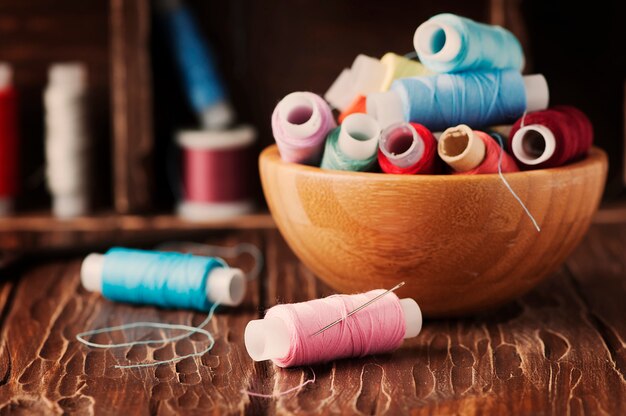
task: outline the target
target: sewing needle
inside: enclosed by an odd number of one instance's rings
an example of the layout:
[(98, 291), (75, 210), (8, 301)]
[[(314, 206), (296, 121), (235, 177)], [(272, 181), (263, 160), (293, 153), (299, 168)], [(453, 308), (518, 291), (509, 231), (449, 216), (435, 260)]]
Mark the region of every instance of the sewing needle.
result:
[(342, 317), (331, 323), (322, 328), (316, 332), (309, 336), (314, 336), (319, 334), (325, 331), (338, 324), (344, 320), (368, 306), (387, 294), (396, 290), (403, 286), (406, 283), (403, 281), (398, 284), (392, 288), (380, 294), (368, 301), (362, 305), (351, 311), (344, 317)]

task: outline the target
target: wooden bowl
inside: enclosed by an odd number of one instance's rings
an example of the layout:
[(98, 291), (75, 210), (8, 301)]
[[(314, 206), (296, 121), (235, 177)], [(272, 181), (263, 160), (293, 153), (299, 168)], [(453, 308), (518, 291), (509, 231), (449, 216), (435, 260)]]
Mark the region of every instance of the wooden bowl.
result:
[(586, 159), (563, 167), (506, 174), (507, 180), (534, 216), (541, 228), (540, 233), (497, 175), (400, 175), (331, 171), (282, 161), (275, 145), (260, 154), (260, 172), (265, 196), (276, 224), (289, 245), (304, 264), (329, 285), (341, 293), (356, 293), (379, 288), (390, 288), (403, 280), (407, 284), (398, 291), (398, 296), (415, 298), (426, 316), (450, 316), (470, 313), (500, 305), (526, 292), (558, 268), (584, 236), (601, 199), (608, 165), (606, 153), (594, 147)]

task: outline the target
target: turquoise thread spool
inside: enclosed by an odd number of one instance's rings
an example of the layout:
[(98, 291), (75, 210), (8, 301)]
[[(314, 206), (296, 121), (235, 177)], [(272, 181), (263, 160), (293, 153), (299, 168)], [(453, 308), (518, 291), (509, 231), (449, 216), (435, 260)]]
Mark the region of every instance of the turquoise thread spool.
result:
[(171, 252), (148, 251), (120, 248), (112, 248), (105, 255), (94, 253), (87, 256), (81, 265), (81, 281), (86, 290), (100, 293), (110, 300), (140, 304), (146, 304), (169, 308), (192, 309), (208, 312), (215, 303), (232, 306), (240, 304), (245, 294), (245, 277), (241, 270), (228, 267), (221, 259)]
[(436, 72), (457, 72), (469, 70), (492, 69), (510, 69), (521, 70), (524, 65), (524, 54), (520, 43), (512, 33), (499, 26), (482, 24), (469, 19), (452, 14), (444, 13), (433, 17), (419, 26), (414, 34), (414, 46), (421, 62), (429, 69)]

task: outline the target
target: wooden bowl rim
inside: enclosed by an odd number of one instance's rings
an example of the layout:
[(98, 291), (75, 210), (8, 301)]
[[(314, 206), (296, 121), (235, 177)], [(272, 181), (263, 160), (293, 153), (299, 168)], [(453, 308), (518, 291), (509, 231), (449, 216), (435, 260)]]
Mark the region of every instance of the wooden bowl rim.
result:
[[(296, 173), (300, 172), (311, 175), (327, 177), (340, 177), (344, 179), (352, 179), (378, 181), (401, 181), (412, 182), (435, 181), (483, 181), (496, 180), (500, 181), (499, 174), (461, 175), (440, 174), (432, 175), (423, 175), (419, 174), (413, 175), (392, 174), (376, 172), (359, 172), (332, 170), (326, 170), (318, 167), (283, 161), (280, 157), (277, 146), (273, 144), (265, 148), (259, 156), (259, 164), (266, 163), (280, 166), (280, 170), (286, 170)], [(530, 170), (503, 174), (508, 178), (515, 179), (530, 179), (548, 174), (558, 174), (564, 172), (570, 173), (584, 170), (598, 164), (607, 164), (608, 159), (604, 150), (592, 146), (586, 158), (576, 162), (562, 166), (553, 168)]]

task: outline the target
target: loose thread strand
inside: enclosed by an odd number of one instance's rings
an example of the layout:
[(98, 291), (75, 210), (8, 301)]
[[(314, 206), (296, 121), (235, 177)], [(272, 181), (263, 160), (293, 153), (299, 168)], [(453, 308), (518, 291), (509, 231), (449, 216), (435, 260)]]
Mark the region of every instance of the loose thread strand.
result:
[(278, 398), (286, 395), (295, 391), (298, 391), (305, 387), (306, 385), (316, 383), (316, 375), (313, 369), (309, 367), (313, 375), (313, 379), (308, 379), (300, 384), (296, 386), (283, 391), (277, 393), (267, 394), (253, 392), (243, 389), (240, 391), (243, 393), (253, 397), (266, 398)]
[(503, 149), (504, 145), (502, 140), (498, 135), (497, 139), (500, 145), (500, 148), (498, 164), (498, 172), (499, 176), (504, 184), (523, 209), (532, 222), (537, 231), (537, 232), (541, 232), (541, 229), (534, 217), (518, 195), (517, 195), (508, 182), (502, 172), (502, 159), (504, 151)]
[[(110, 349), (126, 347), (132, 347), (136, 345), (161, 344), (172, 343), (188, 337), (195, 333), (199, 333), (205, 335), (209, 341), (209, 345), (204, 350), (166, 360), (155, 361), (151, 362), (125, 365), (115, 365), (114, 368), (120, 368), (124, 369), (133, 368), (142, 368), (178, 362), (187, 358), (201, 356), (209, 352), (215, 344), (215, 340), (211, 333), (203, 328), (210, 322), (219, 303), (216, 303), (212, 305), (206, 318), (197, 327), (181, 324), (172, 324), (153, 322), (137, 322), (115, 326), (96, 329), (83, 332), (76, 335), (76, 340), (87, 346), (94, 348)], [(154, 339), (111, 344), (102, 344), (89, 341), (85, 338), (93, 335), (121, 331), (136, 328), (149, 328), (171, 330), (184, 330), (189, 332), (172, 337), (167, 337), (163, 339)]]

